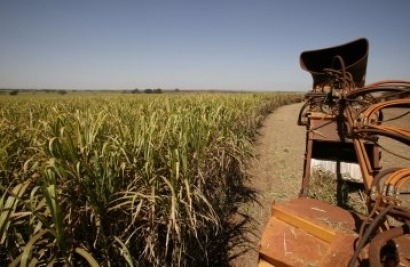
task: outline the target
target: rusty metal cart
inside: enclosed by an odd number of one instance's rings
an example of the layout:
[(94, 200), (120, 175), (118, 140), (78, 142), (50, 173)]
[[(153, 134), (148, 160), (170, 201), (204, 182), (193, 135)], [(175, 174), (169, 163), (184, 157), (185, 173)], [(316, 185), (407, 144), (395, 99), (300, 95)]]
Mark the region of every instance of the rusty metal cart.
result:
[[(261, 239), (259, 255), (259, 266), (410, 266), (410, 208), (403, 205), (404, 191), (410, 179), (410, 168), (405, 167), (384, 169), (380, 162), (381, 153), (378, 141), (380, 137), (392, 139), (408, 147), (410, 143), (410, 129), (395, 125), (388, 125), (383, 115), (385, 110), (393, 108), (400, 110), (396, 118), (410, 116), (410, 81), (391, 80), (365, 85), (365, 79), (369, 45), (367, 39), (359, 39), (342, 45), (323, 49), (303, 52), (300, 57), (301, 67), (313, 76), (313, 88), (306, 96), (306, 101), (299, 114), (298, 124), (306, 127), (306, 143), (304, 169), (299, 198), (288, 202), (273, 204), (271, 217), (265, 228)], [(366, 197), (367, 213), (361, 214), (308, 197), (312, 170), (319, 165), (337, 175), (338, 179), (346, 179), (353, 183), (361, 184)], [(410, 153), (401, 156), (409, 160)]]

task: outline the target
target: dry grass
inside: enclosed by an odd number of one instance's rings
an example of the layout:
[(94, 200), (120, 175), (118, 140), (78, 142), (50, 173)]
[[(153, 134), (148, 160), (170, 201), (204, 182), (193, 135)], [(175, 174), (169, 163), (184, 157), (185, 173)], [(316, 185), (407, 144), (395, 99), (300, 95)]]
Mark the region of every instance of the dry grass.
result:
[(336, 174), (326, 171), (316, 169), (312, 172), (309, 187), (309, 196), (316, 199), (326, 202), (331, 204), (340, 206), (346, 209), (354, 211), (363, 214), (367, 214), (367, 209), (363, 192), (363, 185), (346, 181), (341, 179), (337, 179)]

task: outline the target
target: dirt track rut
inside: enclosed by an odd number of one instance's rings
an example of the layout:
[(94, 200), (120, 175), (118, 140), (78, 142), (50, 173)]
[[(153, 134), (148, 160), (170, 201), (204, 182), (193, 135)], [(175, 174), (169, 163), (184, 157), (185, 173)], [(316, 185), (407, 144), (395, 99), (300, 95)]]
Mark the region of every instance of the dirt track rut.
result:
[(273, 201), (280, 202), (288, 200), (297, 197), (300, 187), (303, 169), (303, 162), (305, 142), (305, 128), (297, 125), (297, 116), (301, 107), (304, 104), (299, 103), (281, 107), (276, 110), (265, 119), (254, 147), (254, 153), (256, 157), (248, 166), (247, 170), (251, 177), (248, 186), (254, 189), (258, 192), (258, 201), (261, 205), (254, 203), (243, 207), (244, 211), (254, 218), (253, 230), (256, 235), (251, 237), (252, 241), (252, 250), (244, 254), (235, 260), (232, 265), (237, 267), (257, 265), (259, 242), (262, 231), (270, 216), (271, 208)]

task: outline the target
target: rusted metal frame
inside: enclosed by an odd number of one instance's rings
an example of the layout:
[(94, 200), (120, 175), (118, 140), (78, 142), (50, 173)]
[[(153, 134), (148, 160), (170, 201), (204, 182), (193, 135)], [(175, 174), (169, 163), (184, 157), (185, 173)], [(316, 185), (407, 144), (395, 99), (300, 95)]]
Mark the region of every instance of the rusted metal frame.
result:
[(367, 244), (370, 237), (377, 228), (388, 213), (389, 211), (393, 209), (395, 205), (391, 202), (387, 207), (380, 211), (374, 219), (369, 225), (365, 232), (364, 233), (358, 241), (355, 251), (350, 261), (348, 266), (350, 267), (354, 267), (358, 258), (360, 252), (365, 246)]
[(304, 119), (301, 117), (303, 116), (303, 112), (304, 112), (306, 108), (308, 108), (310, 103), (307, 101), (302, 107), (299, 112), (297, 123), (300, 126), (306, 126), (307, 124), (307, 122), (302, 120)]
[[(366, 95), (370, 95), (374, 93), (387, 92), (392, 92), (392, 94), (387, 96), (394, 96), (393, 92), (397, 93), (397, 97), (404, 93), (409, 93), (410, 87), (404, 87), (406, 88), (398, 87), (365, 87), (363, 88), (359, 88), (351, 91), (346, 94), (346, 98), (351, 99), (357, 98), (357, 97)], [(382, 99), (386, 96), (377, 97), (372, 96), (376, 99)]]
[[(389, 175), (389, 176), (384, 183), (385, 185), (383, 192), (379, 189), (379, 193), (376, 197), (376, 201), (373, 207), (372, 214), (377, 210), (381, 213), (385, 213), (397, 219), (406, 221), (406, 224), (400, 227), (389, 228), (387, 221), (386, 222), (387, 230), (381, 232), (371, 239), (369, 249), (369, 254), (370, 266), (381, 266), (380, 252), (383, 246), (390, 240), (409, 233), (409, 227), (408, 223), (410, 219), (410, 210), (408, 209), (397, 206), (395, 195), (399, 193), (398, 191), (404, 184), (410, 180), (410, 169), (391, 168), (382, 172), (374, 178), (374, 182), (372, 185), (373, 190), (376, 183), (379, 182), (382, 177)], [(380, 224), (382, 218), (378, 215)], [(376, 224), (375, 220), (372, 224)], [(373, 195), (372, 199), (375, 199)], [(386, 207), (387, 202), (388, 206)]]
[(410, 97), (410, 87), (407, 88), (395, 87), (388, 88), (384, 87), (376, 87), (372, 88), (362, 88), (356, 89), (351, 91), (346, 94), (346, 100), (352, 103), (355, 103), (364, 106), (364, 110), (369, 105), (386, 101), (393, 99), (396, 99)]
[[(341, 70), (324, 69), (322, 73), (316, 73), (314, 68), (307, 67), (306, 63), (310, 63), (310, 57), (305, 57), (301, 56), (301, 64), (302, 68), (308, 70), (312, 75), (314, 79), (314, 89), (320, 81), (325, 81), (319, 75), (328, 75), (329, 80), (335, 80), (337, 84), (331, 83), (332, 87), (329, 94), (331, 98), (329, 109), (332, 108), (332, 104), (340, 105), (339, 115), (344, 116), (347, 123), (348, 130), (348, 134), (347, 138), (352, 139), (358, 161), (362, 174), (366, 193), (374, 194), (374, 202), (372, 213), (375, 217), (363, 236), (352, 260), (353, 264), (349, 264), (349, 266), (354, 266), (358, 254), (365, 244), (370, 243), (371, 236), (380, 224), (384, 222), (385, 215), (397, 207), (394, 199), (383, 197), (379, 184), (380, 179), (390, 173), (389, 185), (399, 189), (410, 179), (408, 171), (404, 170), (399, 171), (395, 170), (390, 170), (382, 175), (378, 176), (378, 170), (373, 168), (369, 156), (365, 147), (365, 140), (382, 135), (410, 144), (410, 131), (398, 127), (382, 126), (383, 118), (381, 110), (384, 108), (409, 104), (410, 101), (395, 98), (405, 97), (410, 91), (410, 82), (398, 80), (387, 80), (368, 85), (359, 89), (355, 89), (350, 82), (350, 77), (346, 71), (343, 58), (336, 53), (332, 62), (338, 59), (341, 66)], [(307, 125), (305, 162), (304, 175), (302, 183), (301, 193), (307, 193), (310, 175), (310, 164), (312, 157), (314, 134), (314, 130), (311, 125), (312, 119), (325, 119), (326, 114), (321, 114), (320, 116), (308, 115), (307, 123), (299, 123), (299, 125)], [(410, 211), (399, 211), (395, 210), (391, 215), (403, 218), (410, 218)], [(327, 96), (320, 96), (322, 101), (318, 103), (309, 102), (305, 104), (304, 109), (310, 104), (329, 104), (325, 102)], [(371, 95), (371, 93), (388, 92), (389, 94), (379, 95)], [(333, 96), (334, 90), (338, 90), (341, 95)], [(298, 122), (302, 122), (301, 118), (303, 110), (300, 111)], [(339, 97), (337, 102), (333, 102), (334, 97)], [(367, 51), (364, 58), (367, 59)], [(367, 94), (371, 98), (366, 98)], [(335, 120), (336, 117), (330, 119)]]
[(368, 226), (372, 223), (374, 219), (380, 211), (381, 204), (383, 200), (379, 197), (377, 197), (374, 202), (369, 205), (369, 210), (370, 212), (365, 221), (364, 219), (360, 227), (358, 240), (360, 240), (363, 238), (365, 230), (366, 230)]
[(389, 131), (377, 129), (372, 129), (368, 128), (366, 129), (359, 129), (355, 130), (355, 133), (360, 135), (364, 134), (365, 135), (379, 135), (388, 137), (396, 140), (408, 145), (410, 145), (410, 141), (409, 137)]
[(383, 131), (390, 132), (394, 134), (403, 135), (404, 137), (405, 138), (410, 137), (410, 129), (400, 128), (401, 127), (396, 127), (385, 125), (381, 126), (377, 125), (369, 125), (365, 127), (371, 128)]
[(382, 135), (393, 138), (397, 140), (405, 142), (410, 144), (410, 129), (404, 129), (404, 128), (381, 125), (377, 125), (382, 122), (369, 119), (378, 112), (380, 113), (382, 109), (395, 107), (396, 106), (410, 106), (410, 98), (408, 99), (399, 99), (391, 100), (372, 105), (368, 107), (362, 111), (356, 116), (360, 122), (356, 124), (357, 129), (356, 132), (359, 133), (366, 133), (366, 132), (375, 134)]
[[(339, 70), (332, 68), (325, 68), (324, 67), (323, 72), (328, 74), (330, 78), (328, 80), (333, 81), (338, 80), (342, 82), (342, 86), (338, 89), (342, 89), (345, 93), (350, 91), (354, 89), (355, 85), (353, 77), (351, 73), (350, 72), (346, 72), (346, 69), (344, 60), (341, 56), (337, 55), (335, 56), (334, 56), (332, 65), (334, 65), (335, 61), (338, 60), (341, 66), (340, 70)], [(332, 89), (336, 89), (338, 88), (332, 87)]]
[[(369, 122), (369, 118), (377, 112), (384, 108), (399, 105), (408, 104), (410, 103), (410, 99), (399, 99), (397, 100), (393, 100), (371, 105), (367, 109), (355, 116), (351, 108), (347, 108), (347, 119), (351, 133), (358, 134), (383, 135), (410, 144), (410, 130), (395, 127), (374, 125), (374, 124), (379, 122)], [(360, 138), (354, 138), (354, 144), (359, 163), (362, 173), (366, 192), (368, 193), (372, 186), (374, 175), (374, 170), (372, 170), (368, 156), (363, 143)], [(366, 123), (366, 125), (356, 123), (355, 117), (361, 117), (361, 121)]]
[[(374, 130), (376, 132), (381, 132), (378, 134), (387, 136), (391, 135), (393, 136), (396, 135), (404, 135), (403, 138), (406, 138), (410, 131), (406, 129), (397, 127), (376, 125), (377, 124), (369, 124), (365, 125), (356, 126), (357, 132), (361, 131), (364, 132), (368, 131), (371, 132)], [(385, 132), (384, 134), (382, 133)]]
[[(369, 243), (375, 241), (375, 238), (382, 238), (384, 241), (383, 245), (389, 240), (402, 235), (408, 233), (408, 229), (405, 233), (399, 234), (396, 236), (391, 236), (383, 235), (387, 232), (395, 228), (390, 228), (385, 219), (387, 215), (392, 216), (396, 218), (400, 218), (402, 221), (406, 221), (406, 224), (408, 224), (410, 217), (410, 210), (403, 208), (399, 207), (393, 202), (386, 203), (389, 205), (381, 203), (380, 198), (374, 203), (371, 213), (368, 218), (374, 218), (370, 223), (365, 221), (361, 227), (359, 236), (355, 252), (350, 261), (348, 266), (355, 266), (359, 254), (362, 249)], [(380, 226), (383, 225), (384, 222), (386, 228), (385, 230), (381, 230)], [(373, 249), (380, 252), (381, 246)], [(372, 237), (377, 230), (379, 232), (376, 237)], [(365, 232), (364, 230), (366, 225), (368, 225)], [(374, 256), (370, 255), (369, 259)]]
[(329, 123), (333, 123), (336, 117), (332, 115), (322, 115), (320, 116), (316, 113), (312, 113), (308, 115), (308, 120), (306, 128), (306, 146), (304, 164), (304, 170), (301, 187), (299, 195), (301, 197), (308, 197), (308, 189), (310, 180), (311, 164), (313, 149), (314, 135), (316, 130), (326, 126), (327, 124), (322, 125), (312, 128), (312, 124), (311, 121), (314, 120), (329, 121)]
[(401, 179), (407, 175), (405, 174), (409, 172), (409, 170), (407, 169), (401, 169), (396, 171), (387, 178), (384, 184), (386, 185), (384, 186), (395, 186), (396, 183)]
[[(318, 93), (312, 92), (314, 93), (308, 93), (307, 96), (308, 98), (305, 103), (302, 107), (299, 112), (297, 124), (301, 126), (307, 126), (307, 122), (303, 121), (302, 116), (305, 110), (313, 105), (315, 105), (314, 101), (317, 99), (322, 100), (319, 102), (323, 103), (325, 99), (327, 94), (323, 93)], [(308, 114), (307, 115), (308, 117)]]
[[(315, 130), (326, 125), (314, 126), (317, 120), (329, 120), (329, 123), (338, 123), (341, 117), (348, 128), (348, 135), (339, 138), (346, 138), (353, 143), (355, 151), (362, 174), (366, 193), (370, 196), (373, 202), (369, 202), (372, 209), (369, 218), (362, 225), (357, 246), (349, 266), (354, 266), (360, 252), (368, 242), (373, 242), (374, 250), (378, 250), (380, 258), (380, 246), (377, 245), (377, 241), (389, 240), (391, 232), (386, 222), (386, 214), (406, 221), (410, 219), (410, 210), (404, 209), (397, 206), (397, 198), (388, 196), (380, 190), (380, 181), (387, 176), (388, 186), (394, 188), (393, 197), (402, 186), (410, 180), (410, 170), (390, 169), (379, 173), (377, 165), (378, 160), (377, 156), (371, 160), (365, 146), (371, 141), (378, 145), (375, 138), (379, 136), (386, 136), (401, 141), (410, 145), (410, 131), (402, 128), (380, 125), (383, 121), (382, 109), (410, 104), (410, 100), (403, 100), (410, 92), (410, 81), (388, 80), (375, 83), (363, 87), (368, 53), (367, 39), (358, 42), (352, 42), (355, 46), (348, 44), (328, 49), (304, 52), (300, 57), (301, 67), (311, 73), (314, 80), (312, 92), (307, 94), (306, 102), (300, 111), (297, 124), (306, 126), (306, 141), (303, 178), (299, 196), (307, 196), (309, 184), (314, 141), (320, 139)], [(273, 212), (275, 217), (279, 218), (289, 224), (301, 227), (311, 227), (305, 221), (298, 217), (294, 218), (285, 210)], [(361, 58), (350, 58), (350, 51), (360, 51)], [(341, 68), (337, 70), (326, 68), (333, 65), (338, 59)], [(375, 232), (383, 230), (388, 230), (379, 235), (379, 239), (371, 240)], [(305, 112), (308, 107), (323, 113)], [(348, 58), (349, 66), (345, 66), (344, 57)], [(275, 265), (275, 259), (268, 258), (267, 260)], [(323, 107), (329, 107), (329, 112), (320, 108)], [(333, 238), (332, 233), (324, 238)], [(330, 92), (324, 92), (330, 88)], [(384, 223), (384, 229), (380, 228)], [(377, 264), (381, 264), (379, 258)], [(336, 112), (334, 108), (339, 108)]]
[(388, 87), (410, 87), (410, 83), (409, 81), (401, 80), (383, 80), (381, 81), (376, 82), (366, 85), (364, 88), (382, 87), (380, 86)]
[(313, 140), (311, 137), (311, 132), (307, 129), (306, 136), (306, 146), (304, 164), (304, 171), (303, 175), (301, 188), (300, 190), (299, 197), (307, 197), (308, 195), (308, 190), (310, 178), (310, 168), (312, 156), (313, 146)]
[(385, 182), (385, 191), (387, 195), (395, 195), (399, 193), (399, 191), (403, 186), (410, 178), (410, 169), (401, 169), (396, 171), (387, 178)]
[(410, 98), (406, 99), (398, 99), (390, 100), (371, 105), (363, 112), (360, 114), (362, 122), (365, 123), (364, 119), (370, 119), (371, 116), (375, 114), (374, 113), (378, 112), (382, 109), (390, 107), (406, 105), (410, 105)]
[[(381, 260), (380, 253), (383, 246), (390, 240), (397, 237), (401, 236), (410, 232), (409, 230), (409, 226), (408, 224), (404, 224), (403, 226), (393, 228), (379, 234), (374, 237), (371, 241), (369, 247), (369, 258), (370, 266), (375, 267), (381, 267)], [(394, 266), (395, 266), (399, 263), (398, 262), (394, 262)], [(389, 266), (391, 265), (385, 263), (384, 267), (385, 266)]]
[[(382, 178), (402, 168), (391, 168), (383, 170), (376, 175), (373, 179), (371, 186), (371, 196), (370, 194), (371, 198), (373, 194), (380, 194), (381, 192), (380, 182)], [(374, 198), (373, 200), (375, 200)]]
[(371, 186), (371, 185), (374, 175), (368, 155), (364, 145), (363, 141), (359, 139), (353, 139), (353, 141), (360, 168), (362, 173), (363, 180), (366, 194), (369, 194)]
[(410, 209), (404, 207), (396, 206), (395, 205), (394, 209), (390, 210), (388, 214), (392, 216), (399, 217), (403, 219), (404, 220), (410, 221)]
[(361, 169), (365, 190), (366, 194), (369, 194), (374, 175), (376, 174), (371, 165), (369, 157), (365, 148), (364, 141), (356, 136), (354, 136), (354, 126), (355, 124), (353, 112), (351, 107), (346, 107), (346, 117), (348, 125), (349, 133), (353, 138), (353, 142), (360, 169)]
[(383, 199), (388, 202), (393, 202), (399, 205), (401, 202), (401, 200), (397, 198), (398, 193), (399, 195), (400, 190), (405, 183), (407, 182), (410, 177), (410, 169), (399, 169), (391, 174), (386, 180), (384, 184), (383, 190), (380, 193), (379, 197), (385, 198)]
[[(376, 236), (371, 239), (369, 247), (369, 256), (370, 266), (381, 266), (380, 263), (382, 262), (380, 257), (382, 248), (388, 241), (393, 239), (410, 233), (409, 223), (410, 221), (410, 210), (406, 208), (400, 207), (392, 203), (388, 207), (392, 206), (394, 207), (388, 210), (387, 215), (405, 222), (402, 226), (397, 227), (393, 227), (377, 234)], [(400, 261), (400, 264), (403, 264), (402, 260), (406, 260), (408, 264), (409, 263), (408, 259), (398, 258), (395, 267)], [(384, 213), (388, 209), (386, 208), (380, 209), (381, 206), (379, 206), (379, 211)], [(385, 262), (383, 266), (391, 266)], [(402, 266), (408, 266), (407, 264)]]
[[(313, 148), (313, 142), (314, 138), (313, 133), (314, 129), (311, 128), (311, 120), (314, 119), (324, 120), (325, 119), (330, 119), (330, 123), (334, 120), (334, 116), (321, 114), (320, 116), (316, 116), (312, 114), (307, 114), (307, 122), (302, 122), (302, 115), (305, 109), (311, 106), (317, 104), (313, 102), (318, 99), (323, 105), (325, 101), (328, 94), (314, 92), (307, 94), (308, 98), (306, 102), (299, 112), (298, 121), (298, 125), (306, 125), (307, 132), (306, 133), (306, 145), (304, 163), (304, 170), (301, 187), (299, 195), (300, 197), (304, 197), (308, 196), (308, 190), (310, 179), (310, 171), (311, 171), (310, 167), (312, 158)], [(324, 127), (323, 125), (318, 128)], [(346, 76), (346, 74), (343, 75)]]
[(401, 189), (402, 189), (404, 184), (408, 182), (410, 179), (410, 169), (407, 169), (407, 171), (404, 177), (398, 182), (396, 187), (397, 191), (394, 193), (399, 194)]

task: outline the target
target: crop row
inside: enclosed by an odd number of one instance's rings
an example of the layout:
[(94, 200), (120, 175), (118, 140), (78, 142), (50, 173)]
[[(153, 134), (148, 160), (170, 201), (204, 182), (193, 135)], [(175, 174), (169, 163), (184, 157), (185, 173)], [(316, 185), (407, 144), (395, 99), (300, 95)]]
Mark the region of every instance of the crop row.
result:
[(165, 94), (159, 95), (65, 96), (53, 97), (1, 96), (0, 119), (0, 265), (56, 265), (80, 266), (85, 264), (111, 266), (177, 266), (210, 265), (226, 263), (233, 237), (227, 229), (232, 229), (231, 220), (238, 204), (247, 200), (243, 190), (246, 178), (245, 163), (251, 156), (251, 141), (265, 115), (277, 107), (293, 101), (296, 96), (289, 94)]

